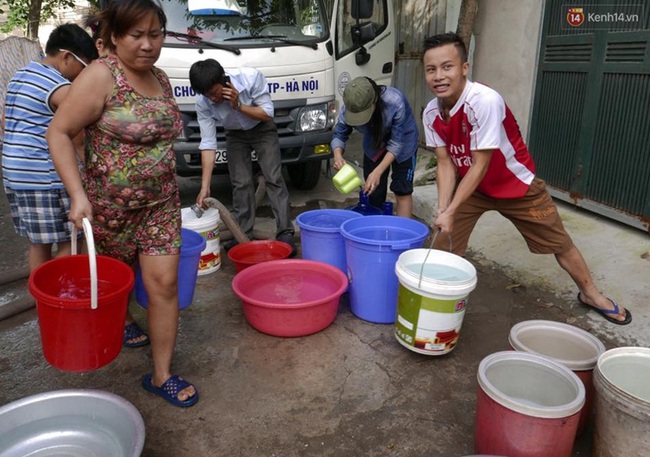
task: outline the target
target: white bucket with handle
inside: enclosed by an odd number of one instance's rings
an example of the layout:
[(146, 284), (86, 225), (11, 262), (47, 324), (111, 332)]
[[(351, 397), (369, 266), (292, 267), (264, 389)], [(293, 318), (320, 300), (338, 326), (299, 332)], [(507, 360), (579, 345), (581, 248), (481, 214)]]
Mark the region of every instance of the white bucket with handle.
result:
[[(398, 342), (412, 351), (426, 355), (443, 355), (453, 350), (458, 342), (461, 328), (470, 293), (476, 287), (477, 281), (476, 269), (470, 262), (453, 253), (429, 248), (408, 250), (400, 255), (395, 266), (395, 271), (400, 283), (397, 302), (397, 317), (395, 325), (395, 335)], [(432, 248), (439, 231), (435, 231), (431, 243)]]
[(181, 209), (182, 227), (199, 233), (206, 241), (205, 248), (202, 250), (198, 269), (198, 275), (206, 275), (214, 272), (220, 269), (221, 265), (220, 232), (219, 226), (221, 222), (219, 210), (215, 208), (209, 208), (200, 212), (200, 216), (190, 207)]

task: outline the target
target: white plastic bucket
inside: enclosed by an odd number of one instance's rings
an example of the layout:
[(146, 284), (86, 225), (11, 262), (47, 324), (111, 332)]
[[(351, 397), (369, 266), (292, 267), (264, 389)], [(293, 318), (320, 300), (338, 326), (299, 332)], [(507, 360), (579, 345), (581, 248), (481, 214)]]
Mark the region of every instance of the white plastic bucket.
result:
[(593, 456), (598, 457), (646, 457), (650, 455), (650, 348), (636, 347), (621, 347), (607, 351), (599, 357), (594, 373), (594, 384), (596, 392), (595, 408), (595, 423), (593, 439)]
[(519, 351), (534, 353), (548, 357), (574, 371), (593, 370), (601, 354), (605, 352), (605, 347), (601, 341), (590, 333), (577, 327), (565, 323), (543, 320), (531, 320), (518, 323), (512, 327), (509, 336), (509, 343), (512, 348)]
[(202, 217), (197, 218), (195, 213), (190, 207), (181, 209), (182, 223), (182, 227), (199, 233), (206, 241), (206, 247), (201, 253), (201, 257), (199, 262), (198, 275), (205, 275), (211, 273), (220, 269), (221, 264), (220, 241), (220, 230), (219, 232), (220, 218), (219, 211), (215, 208), (210, 208), (204, 211)]
[(476, 270), (471, 263), (459, 256), (445, 251), (424, 249), (414, 249), (402, 253), (396, 262), (395, 271), (400, 284), (398, 292), (397, 317), (395, 328), (395, 335), (399, 343), (415, 352), (428, 355), (442, 355), (451, 351), (457, 344), (470, 292), (477, 286)]
[(509, 343), (514, 350), (537, 354), (547, 357), (565, 366), (574, 372), (582, 380), (586, 393), (585, 405), (582, 411), (578, 428), (578, 435), (582, 432), (591, 415), (591, 407), (594, 395), (593, 382), (593, 371), (600, 355), (605, 352), (605, 347), (601, 341), (589, 332), (568, 324), (558, 322), (542, 320), (531, 320), (518, 323), (512, 327), (509, 336)]

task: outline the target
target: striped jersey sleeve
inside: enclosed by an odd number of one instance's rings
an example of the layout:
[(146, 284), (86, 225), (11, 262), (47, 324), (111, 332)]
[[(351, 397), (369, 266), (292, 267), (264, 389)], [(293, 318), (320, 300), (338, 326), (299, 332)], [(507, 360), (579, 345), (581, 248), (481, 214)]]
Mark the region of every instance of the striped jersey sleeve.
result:
[(50, 98), (57, 89), (71, 83), (53, 67), (33, 61), (15, 74), (8, 84), (5, 107), (5, 126), (2, 155), (2, 165), (3, 183), (5, 187), (17, 190), (38, 190), (63, 188), (63, 185), (53, 165), (46, 140), (45, 134), (54, 114), (49, 104)]

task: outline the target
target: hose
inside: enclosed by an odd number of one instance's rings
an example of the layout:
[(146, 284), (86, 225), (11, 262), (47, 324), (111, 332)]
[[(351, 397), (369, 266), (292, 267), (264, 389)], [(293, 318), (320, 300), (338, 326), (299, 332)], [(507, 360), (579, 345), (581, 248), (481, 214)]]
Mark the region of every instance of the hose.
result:
[(259, 173), (256, 177), (258, 184), (258, 186), (255, 193), (255, 208), (258, 208), (262, 201), (266, 193), (266, 189), (265, 180), (263, 174)]
[[(240, 243), (251, 241), (241, 229), (228, 209), (218, 200), (212, 197), (204, 198), (204, 206), (215, 208), (219, 211), (220, 218), (232, 236), (234, 238)], [(257, 188), (255, 194), (255, 207), (258, 208), (266, 193), (265, 177), (259, 172), (256, 177), (257, 183)]]
[(235, 239), (240, 243), (244, 243), (250, 241), (246, 234), (241, 229), (228, 209), (218, 200), (212, 197), (204, 198), (204, 206), (215, 208), (219, 211), (219, 215), (222, 221), (229, 230)]

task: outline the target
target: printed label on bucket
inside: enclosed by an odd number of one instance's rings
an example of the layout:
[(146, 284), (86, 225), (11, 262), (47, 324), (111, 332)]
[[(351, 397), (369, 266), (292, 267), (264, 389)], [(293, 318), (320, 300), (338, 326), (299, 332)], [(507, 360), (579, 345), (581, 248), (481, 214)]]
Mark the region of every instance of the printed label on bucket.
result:
[(221, 262), (221, 257), (220, 250), (204, 254), (200, 257), (199, 264), (199, 272), (211, 272), (220, 268)]
[(220, 240), (220, 233), (218, 228), (200, 233), (207, 239), (206, 247), (202, 252), (199, 262), (198, 273), (199, 275), (203, 275), (211, 273), (220, 269), (221, 263)]
[(421, 296), (400, 285), (398, 293), (397, 319), (396, 323), (395, 334), (399, 342), (416, 352), (433, 355), (445, 354), (454, 348), (458, 340), (467, 302), (467, 297), (457, 298), (449, 300), (442, 300)]
[(216, 227), (211, 229), (209, 229), (203, 232), (198, 232), (208, 241), (220, 238), (220, 235), (219, 226)]

